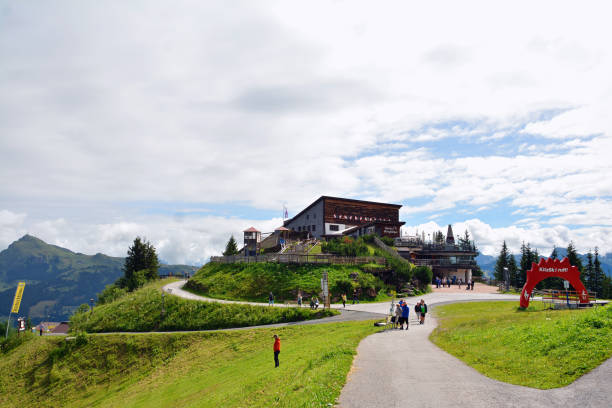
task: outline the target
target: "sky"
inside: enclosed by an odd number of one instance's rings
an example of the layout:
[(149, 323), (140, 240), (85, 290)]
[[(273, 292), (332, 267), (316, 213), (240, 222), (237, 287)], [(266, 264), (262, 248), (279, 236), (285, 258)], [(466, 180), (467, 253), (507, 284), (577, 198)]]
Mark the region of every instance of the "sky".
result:
[(327, 195), (402, 204), (403, 233), (444, 231), (452, 223), (456, 235), (468, 230), (483, 254), (498, 254), (503, 239), (515, 253), (524, 240), (544, 254), (573, 240), (579, 251), (612, 252), (612, 24), (612, 5), (605, 1), (422, 2), (300, 1), (215, 2), (211, 1), (109, 1), (101, 2), (0, 0), (0, 251), (26, 233), (82, 253), (123, 256), (136, 235), (151, 241), (165, 262), (200, 265), (221, 252), (232, 233), (241, 244), (242, 230), (252, 226), (268, 232), (281, 224), (284, 204), (291, 217), (322, 195)]

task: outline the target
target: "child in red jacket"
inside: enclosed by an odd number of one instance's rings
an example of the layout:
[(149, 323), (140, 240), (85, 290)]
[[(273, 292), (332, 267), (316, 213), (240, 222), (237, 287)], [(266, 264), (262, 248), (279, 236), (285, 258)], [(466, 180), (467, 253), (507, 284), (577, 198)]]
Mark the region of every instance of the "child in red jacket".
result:
[(280, 339), (276, 334), (272, 337), (274, 337), (274, 347), (273, 345), (274, 355), (275, 367), (279, 367), (279, 361), (278, 357), (280, 352), (280, 347), (281, 347), (280, 343)]

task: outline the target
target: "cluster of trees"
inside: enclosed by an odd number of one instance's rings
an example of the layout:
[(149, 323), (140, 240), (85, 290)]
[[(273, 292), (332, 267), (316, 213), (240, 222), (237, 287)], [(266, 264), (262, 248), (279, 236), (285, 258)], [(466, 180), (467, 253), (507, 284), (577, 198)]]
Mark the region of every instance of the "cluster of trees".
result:
[(98, 296), (98, 304), (108, 303), (114, 301), (128, 292), (131, 292), (148, 282), (159, 278), (158, 270), (160, 264), (154, 246), (144, 238), (136, 237), (132, 246), (129, 247), (123, 268), (124, 276), (120, 277), (115, 283), (108, 285)]
[[(580, 272), (580, 277), (588, 291), (596, 292), (598, 297), (603, 298), (612, 298), (612, 279), (604, 274), (599, 258), (598, 247), (593, 254), (590, 250), (587, 254), (587, 265), (583, 264), (576, 250), (573, 242), (569, 242), (567, 249), (567, 257), (571, 265), (576, 266)], [(518, 265), (515, 256), (509, 252), (505, 241), (504, 241), (495, 265), (494, 275), (496, 280), (500, 281), (504, 280), (504, 268), (508, 268), (508, 274), (510, 285), (516, 288), (520, 288), (525, 285), (527, 271), (531, 269), (533, 263), (538, 263), (541, 257), (537, 249), (532, 249), (529, 243), (522, 243), (521, 248), (520, 261)], [(554, 277), (541, 281), (537, 286), (538, 289), (563, 289), (563, 279)], [(554, 248), (550, 258), (559, 259), (556, 248)]]

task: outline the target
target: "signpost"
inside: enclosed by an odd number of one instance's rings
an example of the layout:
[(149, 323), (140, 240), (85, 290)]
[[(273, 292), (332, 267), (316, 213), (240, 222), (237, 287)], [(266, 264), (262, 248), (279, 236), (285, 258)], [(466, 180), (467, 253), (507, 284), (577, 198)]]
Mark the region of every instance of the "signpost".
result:
[(18, 313), (19, 311), (20, 305), (22, 298), (25, 285), (25, 282), (19, 282), (16, 291), (12, 306), (7, 322), (7, 326), (5, 338), (8, 338), (8, 333), (10, 325), (10, 318), (12, 313)]
[(323, 270), (322, 274), (321, 283), (321, 287), (324, 299), (324, 307), (330, 308), (329, 290), (328, 287), (328, 272)]

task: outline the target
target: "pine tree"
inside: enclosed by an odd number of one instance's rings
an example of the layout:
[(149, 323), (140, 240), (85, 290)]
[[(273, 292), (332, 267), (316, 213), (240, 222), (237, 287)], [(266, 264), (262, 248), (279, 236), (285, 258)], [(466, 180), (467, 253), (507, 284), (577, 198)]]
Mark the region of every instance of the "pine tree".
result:
[(158, 278), (159, 261), (155, 249), (151, 243), (139, 237), (136, 237), (131, 247), (129, 247), (123, 270), (124, 270), (124, 278), (119, 280), (119, 287), (126, 287), (131, 291), (143, 285), (146, 281)]
[(581, 261), (576, 251), (573, 241), (572, 241), (568, 244), (567, 251), (567, 257), (571, 265), (576, 266), (580, 272), (580, 277), (581, 281), (585, 282), (584, 275), (584, 269)]
[(585, 285), (589, 291), (594, 291), (593, 285), (595, 281), (594, 274), (593, 255), (590, 249), (587, 255), (587, 263), (584, 269), (584, 281)]
[(223, 253), (224, 256), (228, 256), (237, 255), (239, 252), (237, 246), (237, 244), (233, 236), (233, 234), (228, 241), (226, 245), (225, 250)]
[(504, 268), (508, 267), (508, 249), (505, 240), (504, 241), (497, 260), (494, 273), (495, 275), (495, 279), (499, 281), (504, 281)]
[(510, 254), (508, 258), (508, 268), (510, 281), (513, 287), (519, 288), (520, 286), (520, 281), (519, 283), (520, 275), (518, 269), (518, 268), (514, 254)]
[(527, 271), (531, 269), (533, 256), (531, 249), (529, 244), (525, 245), (524, 241), (521, 246), (520, 274), (520, 286), (524, 285), (526, 281), (526, 275)]
[(554, 247), (552, 252), (550, 256), (551, 259), (558, 259), (558, 254), (556, 248), (557, 247)]
[(594, 282), (593, 289), (596, 293), (596, 295), (600, 295), (600, 291), (601, 285), (605, 276), (601, 267), (601, 264), (599, 260), (598, 248), (595, 246), (595, 256), (593, 264), (594, 274)]

